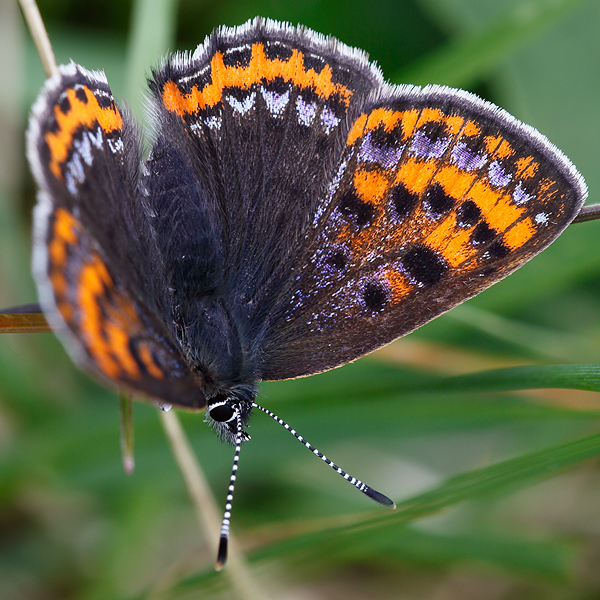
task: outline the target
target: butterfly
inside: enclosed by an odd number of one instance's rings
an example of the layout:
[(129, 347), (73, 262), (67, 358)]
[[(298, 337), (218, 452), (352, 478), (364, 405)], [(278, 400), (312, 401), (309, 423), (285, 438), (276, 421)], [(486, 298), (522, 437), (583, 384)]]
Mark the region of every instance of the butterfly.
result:
[[(28, 159), (39, 190), (35, 211), (33, 268), (43, 312), (75, 361), (98, 376), (162, 405), (206, 411), (206, 419), (220, 437), (236, 446), (231, 493), (241, 444), (249, 439), (246, 429), (252, 408), (261, 409), (287, 427), (277, 416), (255, 403), (259, 382), (306, 376), (346, 364), (417, 328), (502, 279), (549, 245), (577, 215), (588, 193), (583, 179), (568, 159), (542, 135), (494, 105), (464, 91), (434, 85), (423, 87), (389, 85), (363, 52), (304, 28), (257, 18), (238, 28), (217, 28), (193, 54), (173, 54), (149, 78), (149, 125), (154, 140), (148, 157), (142, 157), (140, 134), (127, 108), (117, 103), (102, 72), (89, 72), (73, 62), (47, 81), (32, 111), (27, 137)], [(357, 487), (381, 503), (392, 506), (392, 501), (344, 472), (315, 451)], [(219, 557), (224, 562), (231, 504), (229, 496)]]

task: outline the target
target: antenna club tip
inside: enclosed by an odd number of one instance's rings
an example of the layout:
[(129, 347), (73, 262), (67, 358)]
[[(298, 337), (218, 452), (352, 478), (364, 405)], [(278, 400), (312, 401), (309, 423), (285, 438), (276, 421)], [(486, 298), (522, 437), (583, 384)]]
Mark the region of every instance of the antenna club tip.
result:
[(368, 487), (364, 492), (367, 496), (381, 505), (387, 508), (391, 509), (395, 509), (396, 505), (390, 498), (383, 494), (373, 489)]
[(396, 509), (396, 504), (390, 499), (386, 496), (380, 493), (378, 498), (374, 498), (377, 502), (383, 506), (392, 510)]
[(224, 566), (227, 560), (228, 541), (228, 537), (221, 537), (220, 540), (217, 559), (215, 566), (215, 571), (220, 571)]

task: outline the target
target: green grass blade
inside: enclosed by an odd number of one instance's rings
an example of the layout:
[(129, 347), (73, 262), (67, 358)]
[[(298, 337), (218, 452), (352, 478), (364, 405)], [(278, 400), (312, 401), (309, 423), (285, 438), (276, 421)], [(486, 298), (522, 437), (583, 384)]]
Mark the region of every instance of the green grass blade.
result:
[[(312, 379), (300, 380), (292, 387), (286, 388), (285, 383), (273, 382), (262, 385), (267, 402), (270, 397), (285, 401), (298, 402), (302, 406), (347, 406), (354, 402), (361, 403), (394, 398), (405, 403), (416, 394), (443, 393), (461, 394), (479, 392), (501, 392), (534, 389), (570, 389), (600, 392), (600, 367), (595, 364), (563, 365), (534, 365), (509, 367), (453, 376), (440, 376), (430, 372), (419, 372), (369, 361), (362, 361)], [(552, 407), (551, 412), (560, 409)]]
[(178, 5), (177, 0), (135, 0), (133, 8), (133, 16), (130, 37), (128, 41), (125, 96), (135, 115), (140, 117), (142, 110), (141, 92), (146, 89), (146, 77), (150, 65), (157, 64), (159, 58), (174, 48), (177, 9)]
[(426, 382), (423, 387), (428, 387), (429, 390), (437, 389), (456, 392), (493, 391), (507, 391), (531, 389), (571, 389), (600, 392), (600, 366), (591, 364), (589, 365), (552, 365), (513, 367), (441, 379), (429, 386)]

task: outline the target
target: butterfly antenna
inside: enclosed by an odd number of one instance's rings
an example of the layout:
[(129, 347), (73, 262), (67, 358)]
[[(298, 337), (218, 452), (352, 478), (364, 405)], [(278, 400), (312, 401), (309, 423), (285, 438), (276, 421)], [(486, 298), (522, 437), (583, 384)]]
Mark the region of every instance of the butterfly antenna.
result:
[(235, 452), (226, 501), (226, 505), (221, 527), (220, 536), (220, 540), (216, 565), (216, 570), (220, 571), (226, 563), (228, 550), (228, 544), (231, 512), (239, 459), (243, 436), (243, 431), (241, 415), (238, 410), (237, 419), (237, 431)]
[(332, 468), (345, 479), (370, 498), (382, 505), (392, 509), (396, 508), (395, 504), (391, 499), (355, 478), (344, 471), (308, 442), (285, 422), (271, 411), (253, 402), (253, 407), (260, 410), (272, 418), (287, 430), (306, 447)]

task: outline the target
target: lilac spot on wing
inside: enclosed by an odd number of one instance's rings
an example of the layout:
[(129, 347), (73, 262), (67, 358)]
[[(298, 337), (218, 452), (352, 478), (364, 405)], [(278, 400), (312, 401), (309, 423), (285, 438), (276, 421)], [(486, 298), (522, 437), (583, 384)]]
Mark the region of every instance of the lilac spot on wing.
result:
[(373, 143), (370, 130), (362, 140), (360, 148), (358, 152), (358, 159), (362, 162), (378, 163), (385, 169), (389, 169), (397, 165), (401, 158), (405, 145), (394, 147), (383, 147)]
[(506, 172), (502, 166), (496, 161), (493, 161), (488, 168), (488, 175), (490, 183), (496, 187), (503, 187), (507, 185), (512, 179), (512, 175)]
[(340, 245), (328, 245), (317, 250), (311, 259), (319, 271), (319, 277), (326, 281), (330, 279), (338, 279), (344, 274), (350, 259), (351, 254), (349, 249)]
[(263, 87), (261, 87), (261, 93), (264, 99), (268, 109), (273, 115), (280, 116), (282, 115), (289, 101), (289, 90), (282, 94), (272, 91), (267, 90)]
[(549, 216), (545, 213), (538, 213), (535, 217), (535, 222), (538, 224), (544, 224), (548, 223), (549, 219)]
[(222, 121), (220, 117), (216, 116), (213, 116), (206, 118), (205, 121), (209, 128), (216, 131), (220, 130), (222, 123)]
[(70, 160), (66, 163), (65, 174), (65, 184), (70, 193), (74, 196), (78, 196), (78, 184), (82, 184), (85, 179), (85, 172), (81, 161), (81, 157), (79, 154), (75, 153)]
[(336, 117), (332, 110), (325, 106), (322, 111), (321, 117), (321, 121), (325, 129), (325, 133), (329, 134), (331, 130), (335, 127), (340, 123), (340, 119)]
[(113, 154), (116, 154), (124, 151), (124, 146), (123, 141), (119, 138), (117, 139), (107, 138), (107, 141), (110, 149)]
[(298, 116), (299, 122), (307, 127), (310, 126), (315, 117), (317, 108), (314, 103), (308, 103), (303, 100), (302, 96), (298, 96), (296, 101), (296, 105)]
[(452, 161), (456, 164), (459, 169), (469, 171), (477, 170), (485, 164), (487, 160), (487, 155), (476, 153), (469, 149), (464, 142), (457, 142), (453, 148), (451, 154)]
[(514, 202), (518, 205), (524, 204), (533, 199), (535, 197), (526, 193), (523, 188), (520, 181), (515, 188), (512, 195)]
[(410, 152), (421, 158), (429, 159), (441, 157), (447, 149), (450, 143), (450, 138), (446, 137), (432, 139), (423, 132), (417, 131), (413, 136), (410, 146)]
[(243, 115), (249, 111), (253, 107), (256, 94), (253, 92), (242, 101), (241, 101), (230, 95), (226, 98), (228, 102), (233, 109), (241, 115)]
[(345, 159), (340, 165), (336, 174), (333, 179), (326, 197), (320, 201), (318, 208), (313, 219), (313, 226), (316, 226), (321, 218), (334, 195), (345, 172), (348, 163)]
[[(73, 142), (74, 151), (73, 156), (78, 155), (82, 158), (87, 165), (91, 165), (93, 161), (92, 149), (91, 148), (90, 137), (93, 141), (95, 138), (88, 133), (84, 133), (81, 140), (74, 139)], [(102, 141), (101, 130), (100, 133), (100, 149), (102, 146)], [(95, 147), (97, 145), (94, 141)]]

